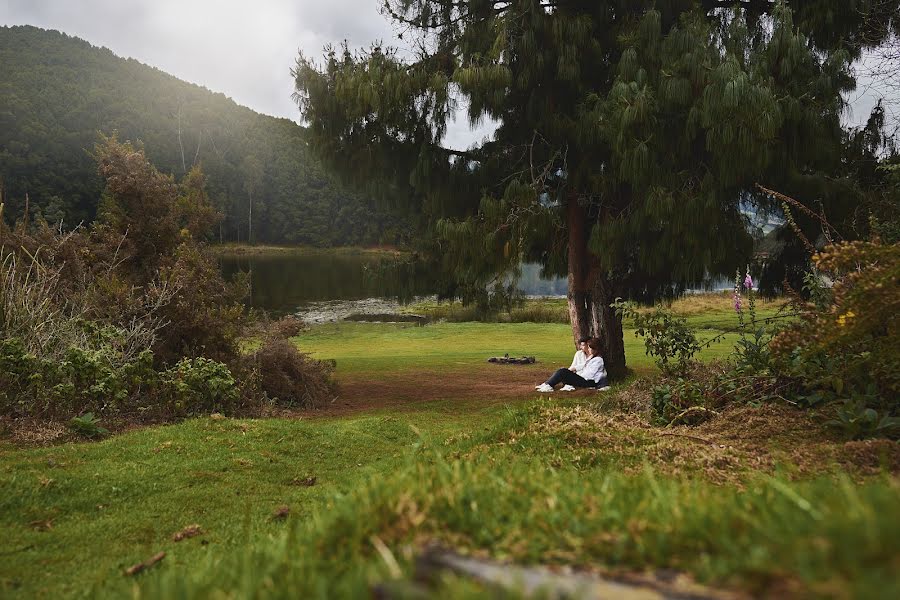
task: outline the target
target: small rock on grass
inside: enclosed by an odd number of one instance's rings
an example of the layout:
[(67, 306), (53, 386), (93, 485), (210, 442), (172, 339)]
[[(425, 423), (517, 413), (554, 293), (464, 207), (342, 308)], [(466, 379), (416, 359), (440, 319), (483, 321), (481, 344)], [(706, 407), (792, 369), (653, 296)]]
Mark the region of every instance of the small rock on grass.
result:
[(53, 527), (53, 518), (43, 520), (36, 520), (29, 523), (29, 525), (33, 530), (38, 531), (50, 531)]
[(307, 477), (298, 477), (291, 480), (291, 485), (307, 487), (311, 487), (317, 484), (317, 477), (313, 476), (309, 476)]
[(185, 539), (189, 538), (194, 537), (202, 533), (202, 528), (197, 524), (193, 524), (185, 527), (181, 530), (173, 534), (172, 538), (174, 542), (178, 542)]

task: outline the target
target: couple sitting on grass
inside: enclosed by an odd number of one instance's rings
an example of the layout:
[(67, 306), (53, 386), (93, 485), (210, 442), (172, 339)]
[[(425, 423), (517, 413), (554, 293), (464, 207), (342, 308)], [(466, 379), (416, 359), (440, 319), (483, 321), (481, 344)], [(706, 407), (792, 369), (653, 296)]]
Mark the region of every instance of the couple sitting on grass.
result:
[(545, 382), (539, 385), (535, 389), (542, 393), (554, 391), (554, 387), (560, 383), (564, 384), (560, 391), (572, 391), (578, 388), (596, 388), (602, 391), (609, 390), (604, 362), (601, 352), (600, 340), (596, 338), (582, 338), (579, 342), (579, 348), (576, 352), (570, 368), (560, 368)]

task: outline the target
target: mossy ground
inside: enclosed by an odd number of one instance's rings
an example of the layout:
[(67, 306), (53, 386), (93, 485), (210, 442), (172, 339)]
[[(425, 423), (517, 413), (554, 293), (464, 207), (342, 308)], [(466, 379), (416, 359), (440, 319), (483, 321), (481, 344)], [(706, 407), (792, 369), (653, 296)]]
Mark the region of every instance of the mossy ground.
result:
[[(296, 342), (319, 358), (336, 358), (343, 396), (359, 404), (340, 410), (261, 420), (195, 418), (179, 424), (124, 432), (101, 442), (30, 446), (0, 441), (0, 595), (7, 597), (106, 597), (136, 593), (143, 597), (359, 597), (373, 584), (397, 575), (377, 548), (383, 542), (407, 578), (417, 549), (435, 542), (469, 553), (528, 563), (565, 564), (610, 572), (674, 569), (715, 587), (769, 596), (890, 597), (900, 594), (896, 573), (900, 565), (900, 487), (895, 476), (900, 459), (896, 442), (843, 442), (822, 429), (820, 417), (785, 407), (734, 407), (700, 428), (651, 428), (641, 414), (653, 370), (640, 341), (626, 331), (627, 350), (636, 381), (609, 392), (539, 398), (526, 382), (571, 359), (570, 330), (559, 324), (441, 323), (427, 326), (350, 324), (313, 327)], [(536, 355), (541, 361), (531, 373), (484, 363), (488, 356), (507, 353)], [(437, 586), (443, 596), (480, 595), (485, 590), (450, 578)], [(123, 576), (122, 570), (161, 551), (168, 553), (161, 563), (137, 577)], [(386, 400), (398, 381), (406, 387), (400, 402), (365, 404), (373, 389)], [(172, 535), (191, 523), (201, 525), (202, 535), (174, 543)], [(727, 355), (732, 338), (703, 351), (705, 359)], [(501, 380), (493, 392), (464, 383), (476, 380)], [(290, 509), (285, 517), (274, 516), (283, 505)]]

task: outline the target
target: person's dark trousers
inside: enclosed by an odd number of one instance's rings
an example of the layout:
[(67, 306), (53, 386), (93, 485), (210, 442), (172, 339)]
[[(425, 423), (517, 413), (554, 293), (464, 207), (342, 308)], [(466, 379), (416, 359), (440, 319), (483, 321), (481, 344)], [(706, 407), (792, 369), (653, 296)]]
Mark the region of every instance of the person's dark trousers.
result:
[(560, 368), (545, 382), (552, 387), (560, 383), (574, 386), (575, 387), (595, 387), (595, 382), (591, 380), (586, 380), (579, 375), (565, 368)]

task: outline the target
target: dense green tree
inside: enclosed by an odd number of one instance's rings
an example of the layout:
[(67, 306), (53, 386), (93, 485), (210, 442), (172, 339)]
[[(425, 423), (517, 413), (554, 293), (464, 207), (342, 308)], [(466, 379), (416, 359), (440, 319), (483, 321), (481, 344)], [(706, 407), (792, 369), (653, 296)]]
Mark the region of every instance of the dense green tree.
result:
[[(153, 164), (180, 182), (194, 167), (202, 164), (211, 200), (224, 218), (212, 236), (223, 241), (248, 241), (250, 194), (253, 206), (253, 241), (268, 243), (298, 243), (322, 246), (395, 242), (394, 238), (382, 240), (382, 235), (395, 218), (390, 212), (374, 210), (372, 203), (349, 191), (326, 172), (308, 150), (306, 132), (294, 122), (261, 115), (207, 89), (186, 83), (137, 61), (121, 59), (109, 51), (61, 33), (29, 27), (1, 27), (0, 36), (0, 170), (6, 219), (11, 223), (22, 216), (27, 193), (33, 215), (70, 228), (95, 218), (102, 186), (90, 153), (100, 133), (139, 142)], [(257, 165), (249, 175), (243, 167), (248, 164)]]
[[(376, 44), (366, 50), (328, 49), (323, 64), (300, 55), (295, 71), (298, 102), (319, 154), (350, 178), (405, 204), (435, 224), (442, 248), (460, 280), (483, 284), (490, 273), (511, 269), (522, 260), (540, 260), (547, 271), (567, 271), (573, 337), (596, 334), (604, 340), (609, 370), (615, 377), (626, 370), (621, 321), (608, 305), (617, 296), (648, 300), (717, 273), (729, 273), (749, 258), (752, 243), (740, 208), (748, 202), (767, 203), (752, 185), (759, 180), (787, 190), (824, 189), (827, 173), (840, 160), (842, 95), (855, 85), (849, 67), (864, 45), (876, 43), (874, 22), (894, 19), (898, 3), (878, 2), (879, 14), (868, 13), (866, 1), (764, 2), (580, 0), (386, 0), (382, 6), (413, 50), (402, 52)], [(464, 152), (442, 147), (446, 124), (464, 99), (471, 122), (491, 118), (500, 124), (493, 138)]]

